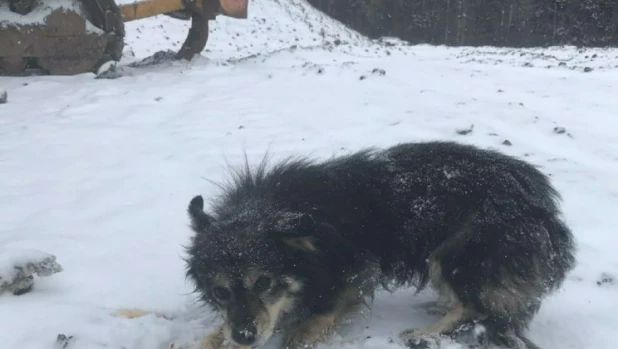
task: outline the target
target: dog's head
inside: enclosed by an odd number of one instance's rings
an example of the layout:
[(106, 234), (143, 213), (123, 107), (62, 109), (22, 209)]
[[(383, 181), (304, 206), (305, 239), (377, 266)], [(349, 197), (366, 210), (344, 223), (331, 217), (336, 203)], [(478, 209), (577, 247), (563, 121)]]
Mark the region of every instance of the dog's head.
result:
[(299, 253), (310, 254), (315, 252), (313, 232), (317, 229), (317, 225), (310, 215), (287, 213), (266, 213), (249, 209), (244, 212), (215, 219), (203, 211), (203, 199), (199, 195), (191, 201), (188, 209), (195, 235), (191, 245), (188, 249), (187, 274), (193, 281), (204, 302), (224, 318), (223, 332), (227, 340), (238, 345), (255, 347), (264, 344), (271, 336), (282, 315), (293, 308), (303, 290), (304, 280), (298, 273), (293, 272)]

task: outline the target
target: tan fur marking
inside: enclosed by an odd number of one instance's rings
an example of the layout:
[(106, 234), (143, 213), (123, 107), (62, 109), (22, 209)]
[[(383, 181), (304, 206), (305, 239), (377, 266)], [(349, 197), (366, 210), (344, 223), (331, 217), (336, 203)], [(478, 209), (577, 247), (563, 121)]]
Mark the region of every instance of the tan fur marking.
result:
[(454, 329), (462, 319), (464, 319), (470, 312), (458, 301), (456, 301), (446, 314), (437, 322), (429, 327), (406, 330), (400, 333), (400, 338), (403, 340), (408, 340), (417, 338), (423, 336), (436, 336), (442, 333), (450, 331)]
[(439, 298), (438, 302), (448, 307), (452, 306), (454, 302), (456, 297), (450, 286), (447, 283), (443, 281), (442, 274), (442, 269), (440, 263), (430, 258), (429, 265), (429, 276), (432, 287), (439, 293)]
[(412, 329), (406, 330), (400, 333), (400, 338), (404, 340), (413, 339), (423, 335), (436, 336), (445, 332), (453, 330), (461, 320), (473, 314), (474, 311), (461, 302), (448, 284), (442, 279), (442, 270), (439, 262), (430, 257), (429, 264), (429, 274), (432, 287), (439, 293), (440, 297), (439, 302), (446, 306), (447, 310), (440, 320), (434, 324), (424, 328)]
[(203, 340), (201, 344), (201, 349), (219, 349), (223, 346), (224, 338), (223, 331), (221, 327), (218, 327), (216, 330), (206, 336)]
[(303, 287), (304, 286), (302, 282), (293, 278), (289, 277), (287, 277), (284, 279), (288, 286), (290, 291), (293, 292), (299, 292)]
[[(218, 327), (217, 329), (208, 335), (202, 340), (201, 344), (200, 349), (220, 349), (223, 347), (223, 343), (225, 339), (223, 332), (222, 327)], [(225, 349), (250, 349), (250, 346), (238, 346), (228, 345)], [(174, 348), (169, 348), (172, 349)]]
[(282, 314), (283, 313), (291, 309), (294, 304), (294, 299), (283, 297), (276, 302), (272, 304), (267, 305), (266, 308), (270, 319), (269, 324), (265, 327), (273, 331), (276, 324)]
[(212, 278), (212, 282), (214, 285), (230, 288), (230, 281), (228, 276), (224, 274), (220, 273), (222, 274), (217, 274)]
[(316, 252), (318, 250), (317, 249), (314, 244), (314, 238), (311, 236), (307, 237), (295, 238), (287, 238), (283, 239), (283, 242), (290, 246), (290, 247), (298, 249), (312, 252)]
[(412, 330), (415, 335), (432, 334), (439, 334), (451, 330), (464, 318), (467, 313), (466, 309), (464, 307), (460, 302), (456, 302), (454, 306), (450, 308), (446, 314), (439, 321), (432, 325), (428, 327)]
[(255, 269), (251, 269), (244, 273), (243, 278), (243, 285), (248, 289), (252, 286), (263, 273)]
[(286, 338), (284, 342), (284, 349), (304, 348), (315, 346), (321, 342), (325, 342), (329, 340), (335, 332), (335, 328), (337, 324), (342, 318), (358, 309), (362, 303), (362, 296), (357, 289), (347, 289), (338, 296), (337, 301), (338, 306), (330, 313), (317, 315), (309, 319), (290, 332), (286, 334)]
[(285, 349), (289, 349), (303, 347), (310, 347), (314, 346), (320, 342), (323, 342), (329, 339), (334, 333), (335, 323), (336, 318), (334, 314), (327, 314), (323, 315), (318, 315), (311, 318), (298, 327), (285, 341), (284, 346)]
[(531, 299), (538, 296), (542, 292), (538, 289), (531, 285), (522, 286), (524, 282), (514, 282), (507, 277), (503, 277), (503, 286), (499, 288), (492, 288), (484, 287), (480, 292), (479, 297), (485, 308), (490, 309), (492, 313), (507, 315), (519, 312), (522, 310), (527, 308)]

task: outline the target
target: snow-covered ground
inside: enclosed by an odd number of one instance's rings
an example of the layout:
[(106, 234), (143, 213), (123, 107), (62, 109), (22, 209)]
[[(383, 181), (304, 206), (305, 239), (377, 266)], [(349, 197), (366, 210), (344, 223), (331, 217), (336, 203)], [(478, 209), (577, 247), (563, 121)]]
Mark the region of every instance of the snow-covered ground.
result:
[[(298, 152), (324, 158), (370, 146), (388, 146), (400, 142), (439, 139), (456, 140), (501, 150), (534, 163), (551, 176), (563, 195), (565, 216), (578, 237), (580, 262), (561, 291), (546, 301), (528, 335), (544, 349), (614, 349), (618, 347), (618, 255), (618, 87), (617, 50), (537, 49), (451, 48), (372, 43), (313, 10), (300, 0), (251, 0), (249, 20), (220, 19), (212, 23), (211, 38), (203, 56), (193, 61), (123, 68), (120, 79), (97, 79), (91, 74), (69, 77), (0, 78), (0, 89), (8, 90), (8, 103), (0, 105), (0, 248), (8, 250), (34, 249), (55, 255), (64, 272), (36, 280), (33, 292), (18, 297), (8, 293), (0, 295), (0, 348), (53, 349), (59, 333), (69, 338), (67, 349), (167, 349), (170, 341), (186, 347), (209, 331), (216, 319), (199, 306), (184, 275), (183, 248), (190, 235), (185, 209), (193, 194), (214, 195), (219, 191), (207, 180), (224, 180), (226, 163), (241, 164), (244, 150), (255, 163), (268, 151), (275, 160)], [(434, 297), (431, 292), (398, 291), (394, 294), (380, 293), (368, 320), (359, 320), (326, 348), (400, 349), (391, 339), (402, 329), (427, 325), (436, 319), (418, 306)], [(187, 34), (188, 23), (162, 16), (127, 24), (128, 40), (124, 65), (143, 59), (160, 50), (177, 50)], [(130, 320), (113, 317), (114, 309), (135, 307), (164, 313)]]

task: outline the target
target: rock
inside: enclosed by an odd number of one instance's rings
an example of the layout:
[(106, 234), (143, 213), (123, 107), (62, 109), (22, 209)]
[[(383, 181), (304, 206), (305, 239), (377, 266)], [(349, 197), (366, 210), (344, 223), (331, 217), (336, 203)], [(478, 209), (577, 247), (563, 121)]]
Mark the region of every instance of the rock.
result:
[(25, 249), (0, 249), (0, 293), (7, 291), (11, 292), (15, 295), (22, 295), (31, 291), (34, 284), (34, 275), (41, 277), (45, 277), (63, 271), (62, 266), (56, 262), (56, 257), (41, 251)]
[(466, 135), (472, 132), (473, 130), (474, 125), (471, 125), (470, 128), (466, 129), (460, 129), (456, 130), (456, 133), (460, 135)]
[(72, 342), (74, 338), (73, 336), (67, 336), (63, 334), (59, 334), (57, 337), (56, 342), (56, 349), (68, 349)]
[(108, 74), (107, 72), (111, 70), (115, 72), (116, 68), (118, 62), (111, 60), (108, 61), (100, 65), (96, 71), (95, 75), (98, 76)]
[(8, 99), (7, 91), (0, 89), (0, 104), (4, 104), (7, 103)]
[(611, 275), (607, 273), (602, 273), (599, 280), (597, 281), (597, 285), (600, 286), (606, 285), (610, 285), (614, 283), (614, 277)]

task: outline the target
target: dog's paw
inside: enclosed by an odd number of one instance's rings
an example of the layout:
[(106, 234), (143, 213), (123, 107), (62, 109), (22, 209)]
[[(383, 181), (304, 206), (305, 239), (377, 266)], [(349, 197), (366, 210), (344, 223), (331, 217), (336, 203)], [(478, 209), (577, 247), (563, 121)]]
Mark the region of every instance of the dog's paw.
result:
[(486, 348), (489, 346), (489, 342), (486, 329), (483, 325), (476, 322), (469, 322), (462, 324), (447, 334), (451, 338), (455, 341), (459, 343), (465, 344), (469, 348)]
[(436, 348), (439, 342), (438, 335), (426, 333), (417, 329), (410, 329), (404, 331), (399, 334), (399, 338), (407, 348), (416, 349), (431, 349)]
[(201, 349), (219, 349), (223, 348), (224, 338), (224, 336), (221, 328), (219, 328), (214, 331), (206, 336), (202, 341), (200, 348)]
[(313, 348), (319, 343), (328, 340), (334, 333), (335, 323), (333, 315), (318, 315), (306, 321), (297, 328), (289, 335), (287, 337), (284, 342), (284, 349), (290, 349)]

